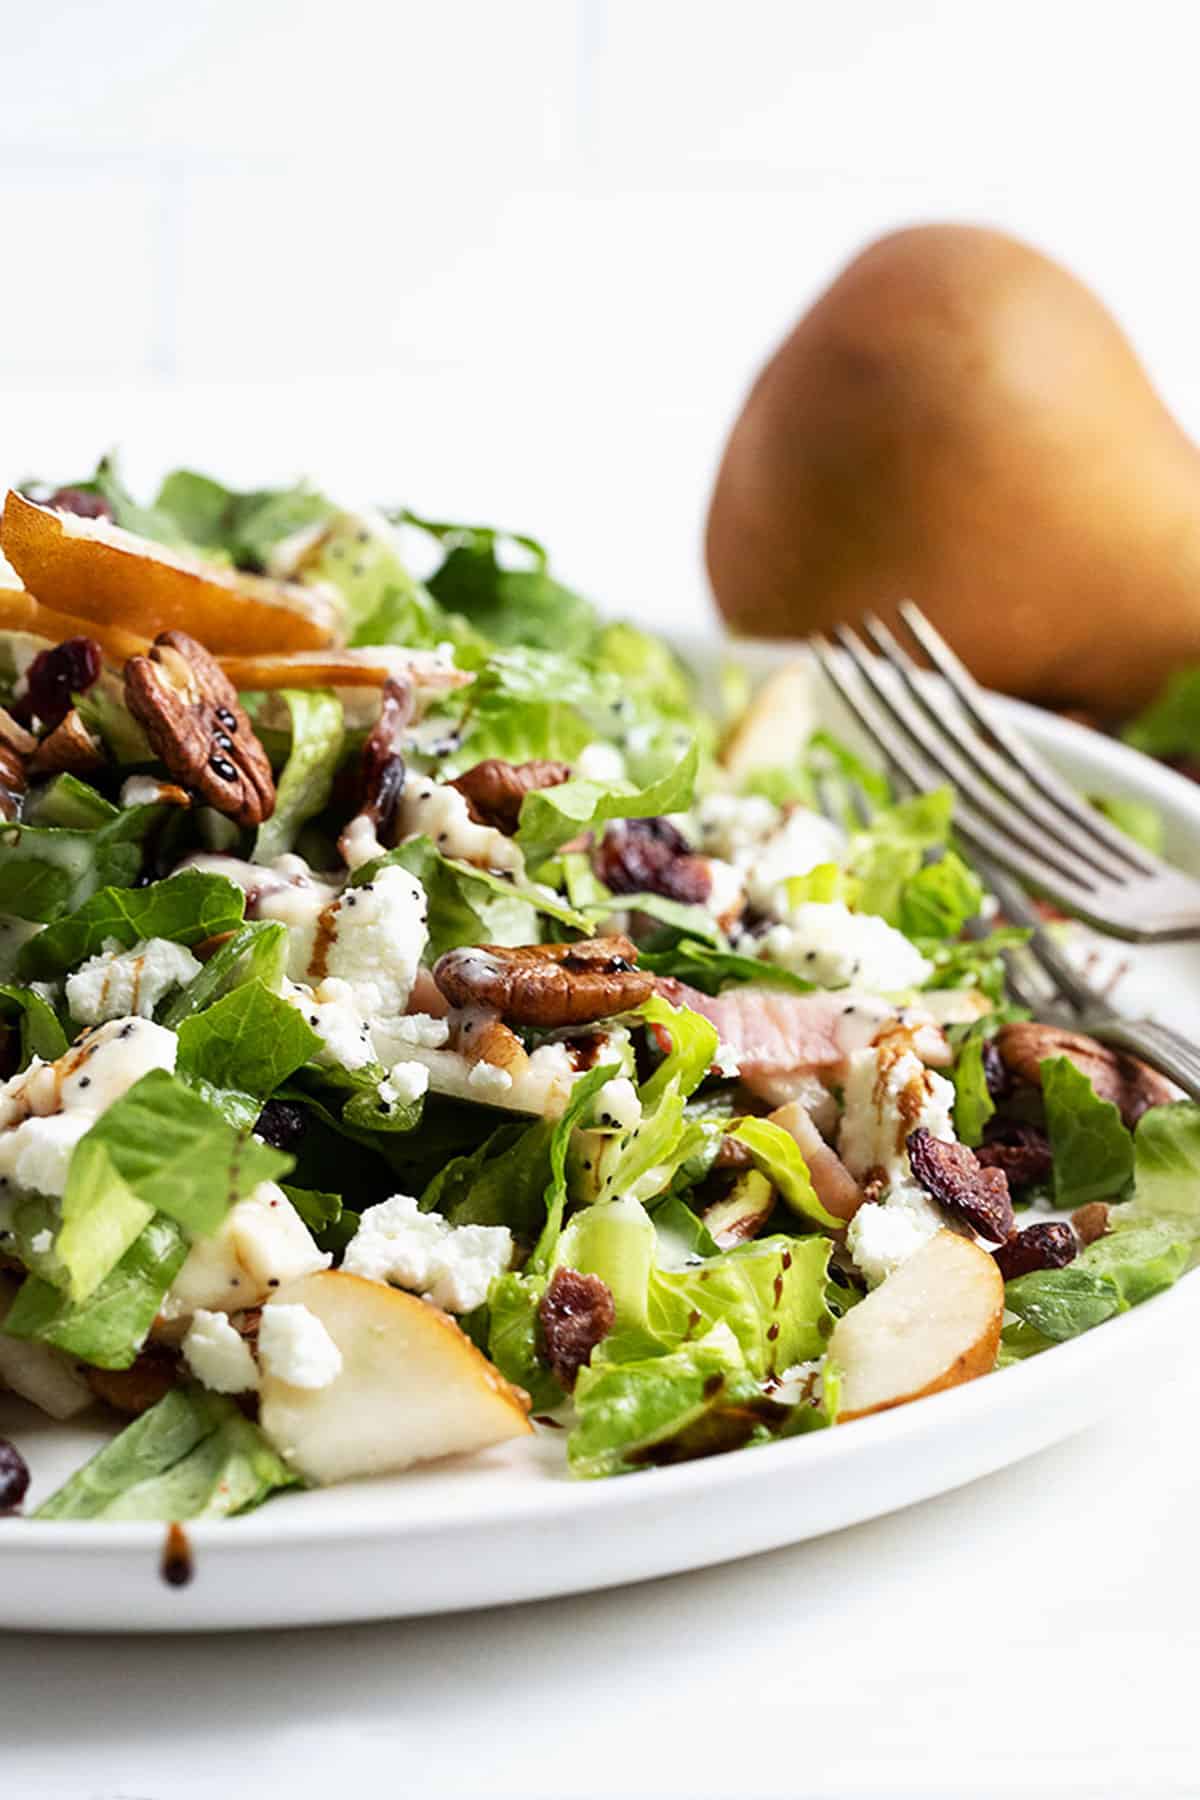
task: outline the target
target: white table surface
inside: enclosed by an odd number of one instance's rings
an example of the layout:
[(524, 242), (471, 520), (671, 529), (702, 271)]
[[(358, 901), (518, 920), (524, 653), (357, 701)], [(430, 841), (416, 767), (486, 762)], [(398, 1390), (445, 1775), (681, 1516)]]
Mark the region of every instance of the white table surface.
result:
[(898, 1796), (1195, 1796), (1200, 1789), (1200, 1562), (1195, 1551), (1200, 1502), (1200, 1355), (1177, 1373), (1147, 1368), (1145, 1406), (1002, 1474), (896, 1516), (735, 1565), (625, 1590), (483, 1614), (305, 1632), (145, 1639), (0, 1636), (1, 1793), (26, 1800), (167, 1800), (415, 1795)]

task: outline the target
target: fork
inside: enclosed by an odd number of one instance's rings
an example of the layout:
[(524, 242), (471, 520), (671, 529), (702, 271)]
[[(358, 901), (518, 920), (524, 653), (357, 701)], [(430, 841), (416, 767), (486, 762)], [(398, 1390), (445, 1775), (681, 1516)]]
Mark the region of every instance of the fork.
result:
[(904, 601), (898, 613), (937, 674), (920, 669), (889, 627), (873, 613), (864, 617), (861, 630), (879, 655), (872, 655), (857, 632), (843, 625), (835, 633), (842, 655), (821, 635), (807, 640), (820, 668), (869, 738), (910, 788), (922, 793), (951, 782), (956, 791), (955, 830), (978, 854), (1103, 933), (1136, 942), (1163, 942), (1200, 937), (1200, 882), (1143, 849), (1086, 803), (1013, 729), (916, 605)]
[[(1107, 996), (1090, 983), (1054, 940), (1026, 894), (1006, 873), (976, 854), (972, 864), (1011, 922), (1030, 930), (1025, 946), (1005, 953), (1009, 991), (1040, 1021), (1081, 1031), (1103, 1043), (1136, 1056), (1166, 1076), (1194, 1100), (1200, 1101), (1200, 1048), (1169, 1027), (1145, 1018), (1131, 1019), (1114, 1007)], [(1030, 963), (1034, 965), (1035, 980), (1030, 982)], [(1046, 980), (1036, 981), (1037, 970)]]

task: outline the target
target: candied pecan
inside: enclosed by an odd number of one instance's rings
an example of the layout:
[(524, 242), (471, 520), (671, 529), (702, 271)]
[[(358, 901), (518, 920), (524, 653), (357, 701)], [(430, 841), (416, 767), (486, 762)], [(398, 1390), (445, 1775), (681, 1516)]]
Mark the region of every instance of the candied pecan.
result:
[(434, 979), (443, 996), (454, 1006), (491, 1008), (510, 1024), (548, 1028), (589, 1023), (640, 1006), (654, 990), (654, 976), (636, 968), (637, 950), (627, 938), (616, 936), (563, 944), (515, 947), (486, 946), (448, 950), (433, 967)]
[(113, 520), (115, 516), (113, 508), (108, 500), (100, 493), (77, 487), (65, 486), (56, 490), (46, 503), (52, 509), (86, 518)]
[(985, 1143), (975, 1151), (977, 1160), (983, 1167), (1003, 1170), (1011, 1188), (1048, 1180), (1052, 1172), (1052, 1152), (1048, 1136), (1041, 1128), (1024, 1122), (991, 1119), (984, 1128)]
[(653, 893), (685, 903), (704, 903), (711, 893), (711, 872), (707, 858), (694, 854), (686, 839), (666, 818), (630, 819), (609, 825), (594, 855), (596, 873), (613, 892), (622, 894)]
[(1081, 1246), (1085, 1247), (1107, 1235), (1109, 1229), (1110, 1209), (1106, 1202), (1096, 1201), (1081, 1206), (1075, 1210), (1070, 1221)]
[(579, 1369), (588, 1363), (595, 1348), (612, 1328), (616, 1316), (612, 1293), (604, 1281), (594, 1274), (584, 1274), (567, 1267), (558, 1267), (539, 1302), (538, 1313), (545, 1344), (546, 1360), (555, 1376), (567, 1391), (573, 1390)]
[(1003, 1025), (995, 1041), (1007, 1068), (1022, 1079), (1041, 1086), (1041, 1065), (1044, 1060), (1064, 1056), (1082, 1073), (1089, 1078), (1098, 1097), (1116, 1104), (1125, 1125), (1131, 1129), (1146, 1110), (1176, 1099), (1175, 1091), (1165, 1078), (1138, 1059), (1108, 1047), (1084, 1034), (1030, 1020)]
[(472, 818), (479, 824), (492, 827), (512, 836), (517, 830), (522, 803), (528, 793), (560, 785), (570, 778), (570, 767), (562, 762), (540, 759), (514, 764), (498, 758), (488, 758), (474, 765), (448, 783), (464, 795)]
[(174, 1353), (160, 1346), (151, 1346), (140, 1354), (131, 1366), (125, 1369), (114, 1370), (80, 1366), (88, 1385), (99, 1398), (118, 1411), (132, 1415), (140, 1415), (158, 1402), (176, 1384), (179, 1374), (179, 1360)]
[(85, 693), (96, 683), (102, 671), (103, 657), (101, 646), (89, 637), (77, 635), (39, 653), (33, 660), (27, 672), (25, 692), (17, 706), (22, 720), (28, 722), (35, 718), (47, 729), (55, 728), (73, 708), (74, 696)]
[(89, 777), (106, 767), (106, 759), (99, 744), (86, 727), (78, 711), (72, 708), (47, 736), (43, 738), (29, 759), (28, 772), (34, 775), (43, 775), (65, 771), (83, 777)]
[(915, 1180), (952, 1215), (986, 1238), (1002, 1244), (1016, 1227), (1006, 1174), (1000, 1169), (981, 1167), (974, 1153), (966, 1145), (938, 1140), (923, 1126), (909, 1134), (905, 1143)]
[(148, 656), (131, 657), (125, 667), (125, 696), (131, 712), (143, 728), (154, 750), (177, 781), (196, 790), (204, 801), (242, 826), (256, 826), (273, 814), (276, 793), (269, 762), (238, 699), (236, 689), (207, 650), (185, 632), (167, 631), (158, 636)]
[(1070, 1225), (1059, 1221), (1046, 1221), (1029, 1226), (1013, 1235), (992, 1253), (999, 1269), (1006, 1281), (1034, 1271), (1061, 1268), (1073, 1261), (1078, 1252), (1078, 1241)]
[(528, 1054), (520, 1040), (510, 1028), (498, 1019), (483, 1017), (472, 1010), (452, 1023), (450, 1045), (472, 1063), (481, 1062), (504, 1070), (512, 1079), (524, 1072), (529, 1062)]

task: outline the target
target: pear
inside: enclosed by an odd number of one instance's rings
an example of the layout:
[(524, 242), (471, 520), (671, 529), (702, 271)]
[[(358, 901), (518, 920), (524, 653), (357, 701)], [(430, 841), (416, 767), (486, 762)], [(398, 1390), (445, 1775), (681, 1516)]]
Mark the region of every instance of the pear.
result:
[(331, 1383), (318, 1389), (294, 1387), (264, 1369), (260, 1385), (260, 1424), (281, 1455), (310, 1483), (328, 1484), (364, 1475), (399, 1471), (417, 1462), (480, 1449), (530, 1432), (528, 1396), (505, 1380), (448, 1315), (416, 1296), (342, 1271), (314, 1273), (278, 1290), (267, 1305), (303, 1305), (319, 1319), (342, 1354), (342, 1370)]
[(1002, 232), (958, 226), (927, 226), (884, 237), (850, 262), (760, 373), (726, 447), (708, 519), (707, 560), (718, 602), (729, 624), (748, 635), (796, 638), (876, 610), (892, 621), (898, 601), (914, 599), (983, 683), (1034, 700), (1120, 716), (1151, 698), (1178, 664), (1200, 658), (1200, 455), (1164, 407), (1124, 334), (1099, 300), (1058, 264)]
[(837, 1322), (829, 1342), (829, 1359), (841, 1374), (839, 1422), (886, 1410), (981, 1376), (994, 1368), (1004, 1311), (1004, 1284), (995, 1260), (970, 1239), (942, 1230), (912, 1255), (900, 1268)]
[(341, 608), (336, 596), (322, 589), (290, 584), (229, 569), (125, 531), (104, 518), (87, 518), (40, 506), (13, 489), (8, 492), (0, 525), (0, 549), (27, 589), (44, 608), (150, 639), (165, 629), (184, 629), (213, 651), (245, 654), (321, 648), (336, 641), (341, 631)]

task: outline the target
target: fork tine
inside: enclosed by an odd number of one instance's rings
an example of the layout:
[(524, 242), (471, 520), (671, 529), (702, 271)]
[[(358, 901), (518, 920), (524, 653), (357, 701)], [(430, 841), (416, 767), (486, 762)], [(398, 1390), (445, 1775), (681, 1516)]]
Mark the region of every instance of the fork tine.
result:
[(992, 833), (998, 847), (991, 852), (1004, 866), (1014, 866), (1018, 853), (1013, 844), (1023, 847), (1025, 867), (1040, 863), (1042, 875), (1031, 877), (1035, 885), (1062, 890), (1064, 878), (1077, 893), (1093, 894), (1101, 882), (1099, 874), (1067, 848), (1057, 843), (1041, 843), (1017, 810), (983, 783), (953, 745), (934, 735), (904, 692), (896, 693), (880, 677), (879, 660), (871, 656), (851, 629), (843, 624), (837, 628), (837, 641), (853, 660), (860, 675), (899, 729), (915, 742), (922, 756), (954, 784), (957, 791), (956, 823), (963, 832), (978, 838), (983, 825), (998, 826), (1009, 836), (1007, 840)]
[(1142, 875), (1162, 872), (1165, 864), (1142, 849), (1088, 805), (1016, 734), (986, 710), (981, 689), (954, 651), (912, 601), (901, 601), (897, 612), (920, 647), (976, 726), (1021, 772), (1032, 786), (1073, 820), (1093, 840), (1099, 839), (1132, 870)]
[[(937, 772), (917, 756), (909, 742), (890, 725), (865, 690), (849, 680), (832, 645), (818, 634), (807, 641), (821, 669), (856, 721), (890, 765), (917, 793), (941, 785)], [(1089, 913), (1090, 893), (1072, 882), (1040, 859), (1020, 851), (982, 819), (960, 803), (955, 814), (956, 830), (1030, 886), (1043, 889), (1074, 910)]]
[[(1021, 781), (1021, 772), (1005, 761), (973, 727), (968, 715), (955, 719), (954, 726), (937, 710), (932, 693), (916, 665), (886, 624), (874, 614), (865, 614), (862, 625), (873, 645), (895, 669), (906, 690), (938, 731), (951, 738), (955, 758), (962, 757), (969, 768), (973, 763), (1002, 795), (1012, 795), (1014, 779)], [(1128, 861), (1113, 854), (1101, 840), (1094, 840), (1089, 833), (1081, 833), (1073, 815), (1067, 819), (1028, 782), (1023, 782), (1019, 798), (1021, 816), (1037, 821), (1054, 842), (1089, 863), (1102, 877), (1119, 882), (1129, 879)], [(944, 691), (939, 697), (945, 703)]]

